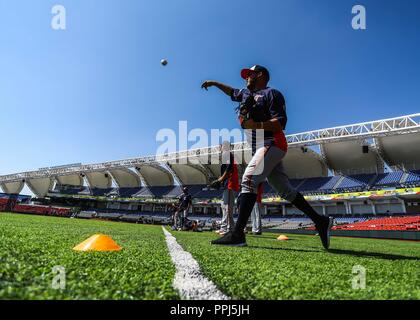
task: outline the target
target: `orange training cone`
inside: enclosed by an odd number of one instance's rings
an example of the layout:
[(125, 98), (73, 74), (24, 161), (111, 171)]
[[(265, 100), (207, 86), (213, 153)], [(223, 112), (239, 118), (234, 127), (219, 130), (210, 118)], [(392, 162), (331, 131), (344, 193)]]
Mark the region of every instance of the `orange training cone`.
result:
[(277, 240), (284, 241), (289, 240), (289, 238), (287, 236), (283, 235), (279, 235), (279, 238), (278, 236)]
[(95, 234), (89, 238), (79, 244), (73, 248), (73, 250), (80, 251), (118, 251), (122, 249), (112, 238), (106, 235), (100, 234)]

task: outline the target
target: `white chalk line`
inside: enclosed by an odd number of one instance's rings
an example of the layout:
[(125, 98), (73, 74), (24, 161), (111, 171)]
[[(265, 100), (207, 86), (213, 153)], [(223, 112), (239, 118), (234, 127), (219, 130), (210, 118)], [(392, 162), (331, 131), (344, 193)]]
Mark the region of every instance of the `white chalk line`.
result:
[(175, 265), (176, 271), (173, 283), (173, 287), (178, 291), (182, 299), (193, 300), (229, 300), (230, 298), (221, 292), (212, 281), (208, 279), (202, 274), (198, 263), (189, 252), (185, 251), (177, 242), (175, 237), (163, 227), (162, 227), (165, 237), (167, 245), (172, 261)]

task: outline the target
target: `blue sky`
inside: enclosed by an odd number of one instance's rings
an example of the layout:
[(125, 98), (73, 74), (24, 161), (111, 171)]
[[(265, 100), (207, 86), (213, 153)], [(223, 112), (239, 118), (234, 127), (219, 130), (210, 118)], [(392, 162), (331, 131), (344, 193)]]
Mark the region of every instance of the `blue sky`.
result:
[[(0, 161), (0, 174), (10, 173), (75, 162), (90, 163), (154, 154), (159, 144), (154, 139), (160, 128), (178, 128), (178, 120), (187, 120), (189, 128), (234, 128), (238, 127), (233, 111), (235, 104), (214, 88), (207, 92), (200, 89), (201, 81), (214, 79), (239, 87), (244, 85), (238, 74), (242, 67), (261, 63), (270, 69), (272, 78), (270, 85), (282, 91), (286, 97), (289, 120), (287, 134), (314, 129), (416, 113), (420, 111), (420, 20), (418, 16), (420, 2), (416, 0), (365, 0), (361, 1), (335, 0), (269, 0), (256, 1), (138, 0), (112, 1), (98, 0), (22, 1), (0, 0), (0, 33), (2, 40), (0, 55), (0, 123), (2, 146)], [(356, 31), (351, 28), (351, 9), (356, 3), (365, 5), (367, 12), (367, 31)], [(51, 29), (51, 7), (56, 4), (64, 5), (67, 11), (67, 30), (59, 31)], [(170, 62), (165, 68), (160, 65), (162, 57)]]

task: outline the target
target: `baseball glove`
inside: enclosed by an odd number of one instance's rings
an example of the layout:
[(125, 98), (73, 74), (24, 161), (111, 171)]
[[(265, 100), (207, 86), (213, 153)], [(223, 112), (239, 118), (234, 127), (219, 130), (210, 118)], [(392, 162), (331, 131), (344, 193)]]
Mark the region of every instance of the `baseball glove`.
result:
[(218, 180), (215, 180), (209, 184), (208, 187), (209, 188), (213, 189), (217, 189), (217, 190), (221, 188), (222, 183)]

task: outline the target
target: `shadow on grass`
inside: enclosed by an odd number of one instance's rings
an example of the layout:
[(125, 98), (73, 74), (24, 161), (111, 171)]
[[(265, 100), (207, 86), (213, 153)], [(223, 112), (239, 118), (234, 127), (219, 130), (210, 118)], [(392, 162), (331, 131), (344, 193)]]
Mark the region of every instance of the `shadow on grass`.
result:
[(371, 252), (355, 251), (351, 250), (335, 249), (329, 249), (328, 252), (334, 254), (338, 254), (349, 255), (358, 257), (369, 258), (376, 258), (388, 260), (411, 260), (416, 261), (414, 260), (420, 261), (420, 258), (416, 257), (404, 256), (391, 254), (375, 252)]
[(310, 250), (294, 248), (274, 247), (248, 245), (248, 248), (257, 249), (271, 250), (280, 251), (292, 251), (297, 252), (318, 253), (323, 252), (327, 254), (349, 255), (350, 256), (366, 258), (372, 258), (390, 260), (407, 260), (420, 261), (420, 258), (414, 257), (397, 255), (384, 253), (374, 252), (368, 252), (348, 250), (338, 249), (330, 249), (326, 251), (321, 248), (318, 250)]
[(248, 248), (257, 249), (271, 250), (280, 251), (286, 251), (303, 252), (316, 253), (323, 252), (320, 250), (311, 250), (292, 248), (273, 247), (261, 246), (249, 245), (247, 246)]
[[(268, 236), (258, 235), (254, 235), (250, 234), (252, 235), (245, 235), (248, 237), (258, 239), (262, 239), (277, 240), (276, 237), (270, 236), (272, 237)], [(297, 239), (289, 238), (287, 241), (289, 242), (290, 241), (294, 241)]]

